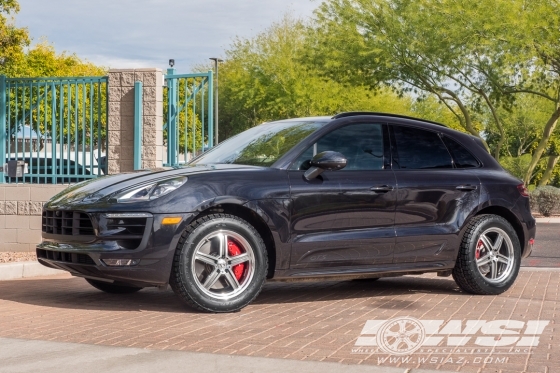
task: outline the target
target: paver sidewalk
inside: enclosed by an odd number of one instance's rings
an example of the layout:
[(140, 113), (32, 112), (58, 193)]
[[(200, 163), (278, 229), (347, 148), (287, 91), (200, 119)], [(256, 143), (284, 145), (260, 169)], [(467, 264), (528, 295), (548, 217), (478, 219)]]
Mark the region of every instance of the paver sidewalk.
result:
[(406, 370), (402, 368), (375, 367), (360, 365), (343, 365), (335, 363), (290, 360), (187, 352), (183, 351), (164, 351), (135, 348), (98, 346), (70, 343), (0, 338), (0, 360), (2, 364), (0, 371), (4, 373), (100, 373), (164, 373), (185, 372), (207, 373), (224, 372), (247, 373), (301, 373), (310, 372), (333, 373), (429, 373), (438, 371), (418, 370)]
[[(451, 278), (438, 278), (432, 275), (382, 279), (376, 282), (358, 281), (303, 283), (267, 283), (255, 302), (238, 313), (226, 314), (203, 314), (187, 309), (172, 292), (148, 289), (126, 296), (105, 294), (91, 287), (82, 279), (63, 276), (39, 279), (28, 279), (0, 282), (0, 337), (139, 348), (153, 350), (176, 350), (240, 356), (254, 356), (306, 361), (338, 362), (343, 364), (401, 368), (470, 372), (560, 372), (560, 337), (558, 339), (560, 271), (542, 270), (522, 270), (513, 288), (499, 296), (474, 296), (460, 292)], [(411, 355), (411, 359), (382, 359), (379, 354), (356, 352), (356, 342), (368, 320), (391, 319), (400, 316), (409, 316), (417, 319), (456, 320), (551, 320), (540, 336), (539, 346), (528, 352), (524, 350), (497, 358), (492, 352), (484, 354), (490, 359), (475, 358), (476, 350), (464, 360), (455, 359), (455, 355), (434, 351), (425, 353), (425, 359), (418, 359), (418, 352)]]

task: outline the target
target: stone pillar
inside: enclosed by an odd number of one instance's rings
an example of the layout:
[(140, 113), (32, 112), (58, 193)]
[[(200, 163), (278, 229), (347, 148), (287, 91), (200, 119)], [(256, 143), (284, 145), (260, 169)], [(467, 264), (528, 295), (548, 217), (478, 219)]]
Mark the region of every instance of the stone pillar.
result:
[(113, 69), (108, 72), (108, 103), (109, 107), (108, 114), (108, 168), (109, 174), (115, 174), (133, 171), (134, 139), (134, 82), (140, 80), (143, 84), (143, 124), (142, 165), (144, 169), (161, 167), (163, 158), (163, 91), (162, 70), (155, 68), (147, 68), (143, 69)]

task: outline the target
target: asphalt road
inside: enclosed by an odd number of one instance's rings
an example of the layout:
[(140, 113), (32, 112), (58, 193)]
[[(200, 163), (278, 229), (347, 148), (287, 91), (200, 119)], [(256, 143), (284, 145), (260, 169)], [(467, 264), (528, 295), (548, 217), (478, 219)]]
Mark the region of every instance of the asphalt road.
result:
[(537, 223), (537, 233), (532, 255), (522, 261), (522, 266), (535, 267), (555, 267), (560, 268), (560, 224), (556, 223)]

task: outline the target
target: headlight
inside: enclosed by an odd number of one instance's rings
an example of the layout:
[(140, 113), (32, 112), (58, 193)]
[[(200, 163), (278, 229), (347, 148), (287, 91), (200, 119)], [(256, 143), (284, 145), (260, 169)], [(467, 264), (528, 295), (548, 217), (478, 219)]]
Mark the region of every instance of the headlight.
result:
[(187, 181), (187, 177), (180, 177), (178, 178), (170, 179), (135, 187), (119, 192), (115, 197), (118, 203), (127, 203), (149, 201), (165, 195), (179, 188)]

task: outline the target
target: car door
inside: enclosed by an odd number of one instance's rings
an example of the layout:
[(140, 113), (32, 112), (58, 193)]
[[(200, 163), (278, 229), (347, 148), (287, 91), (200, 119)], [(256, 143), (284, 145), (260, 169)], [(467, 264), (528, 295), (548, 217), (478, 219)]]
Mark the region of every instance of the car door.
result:
[(394, 257), (394, 263), (454, 261), (457, 247), (460, 243), (459, 232), (466, 217), (477, 206), (480, 193), (480, 182), (476, 175), (469, 171), (469, 167), (475, 167), (479, 164), (473, 156), (470, 166), (464, 166), (470, 162), (465, 160), (463, 164), (455, 162), (445, 142), (457, 143), (435, 131), (401, 125), (391, 125), (393, 167), (398, 187), (395, 226), (397, 236)]
[[(292, 245), (291, 268), (326, 267), (385, 264), (393, 262), (393, 248), (395, 241), (394, 220), (396, 199), (395, 178), (389, 163), (390, 153), (386, 126), (379, 123), (354, 123), (336, 129), (321, 138), (298, 157), (289, 170), (292, 206), (291, 211), (291, 239)], [(336, 171), (325, 171), (316, 178), (308, 181), (303, 176), (310, 160), (314, 155), (327, 150), (340, 152), (348, 159), (347, 165), (344, 169)]]

